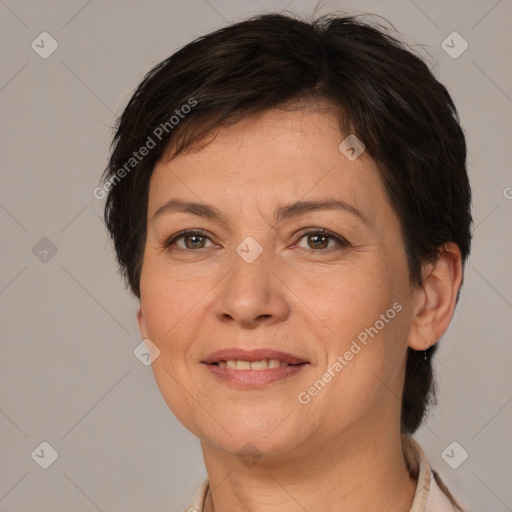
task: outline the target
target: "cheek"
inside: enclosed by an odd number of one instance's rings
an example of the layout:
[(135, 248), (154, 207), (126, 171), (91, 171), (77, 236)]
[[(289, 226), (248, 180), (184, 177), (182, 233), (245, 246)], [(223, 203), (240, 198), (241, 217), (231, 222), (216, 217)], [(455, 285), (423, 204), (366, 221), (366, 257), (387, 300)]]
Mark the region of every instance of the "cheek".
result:
[(200, 394), (197, 388), (198, 383), (190, 376), (192, 369), (187, 358), (202, 324), (201, 318), (205, 313), (201, 311), (201, 299), (204, 295), (204, 291), (189, 283), (185, 285), (157, 271), (153, 269), (144, 271), (141, 277), (141, 306), (143, 311), (148, 338), (159, 348), (161, 354), (151, 364), (154, 377), (163, 398), (171, 411), (184, 426), (194, 433), (197, 426), (206, 420), (195, 420), (196, 411), (202, 408), (193, 406), (200, 403)]
[(324, 288), (323, 299), (316, 302), (318, 314), (330, 331), (323, 339), (328, 358), (327, 367), (318, 368), (319, 373), (329, 370), (337, 375), (333, 389), (336, 388), (336, 394), (346, 397), (350, 394), (371, 399), (380, 388), (385, 388), (387, 384), (394, 390), (398, 371), (402, 365), (406, 347), (407, 326), (406, 299), (407, 282), (403, 283), (396, 279), (399, 269), (395, 272), (376, 262), (374, 265), (366, 265), (364, 270), (353, 268), (346, 272), (340, 273)]
[(312, 304), (313, 308), (337, 336), (344, 340), (355, 336), (365, 328), (372, 326), (379, 318), (380, 314), (385, 313), (397, 298), (385, 269), (381, 268), (376, 264), (347, 265), (336, 272), (331, 272), (322, 283), (320, 294), (317, 287), (307, 290), (308, 302)]
[(178, 347), (181, 337), (175, 335), (187, 324), (194, 320), (201, 303), (204, 292), (203, 288), (199, 286), (197, 279), (194, 283), (180, 281), (167, 273), (161, 271), (155, 266), (151, 266), (151, 262), (147, 262), (141, 276), (141, 303), (149, 338), (163, 350), (167, 350)]

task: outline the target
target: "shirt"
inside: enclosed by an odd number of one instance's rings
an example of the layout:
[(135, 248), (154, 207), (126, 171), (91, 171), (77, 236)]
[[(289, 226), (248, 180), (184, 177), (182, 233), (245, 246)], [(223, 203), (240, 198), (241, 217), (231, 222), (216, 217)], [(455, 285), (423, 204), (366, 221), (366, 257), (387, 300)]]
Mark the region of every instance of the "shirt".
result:
[[(416, 441), (409, 436), (402, 435), (402, 443), (404, 450), (405, 459), (411, 475), (417, 476), (417, 484), (412, 506), (408, 512), (458, 512), (436, 482), (433, 472), (422, 449)], [(184, 512), (204, 512), (204, 507), (207, 495), (209, 491), (209, 481), (207, 477), (201, 484), (194, 497)]]

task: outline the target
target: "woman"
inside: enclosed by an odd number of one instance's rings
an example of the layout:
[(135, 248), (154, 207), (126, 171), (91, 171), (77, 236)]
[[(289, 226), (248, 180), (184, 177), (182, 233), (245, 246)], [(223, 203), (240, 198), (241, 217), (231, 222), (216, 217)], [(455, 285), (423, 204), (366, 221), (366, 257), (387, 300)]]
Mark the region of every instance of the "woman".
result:
[(418, 429), (433, 394), (432, 356), (453, 315), (470, 246), (470, 190), (466, 169), (466, 146), (455, 107), (446, 89), (433, 77), (426, 65), (386, 32), (349, 17), (328, 16), (309, 22), (271, 13), (229, 26), (188, 44), (148, 73), (119, 119), (103, 187), (108, 193), (104, 214), (122, 272), (141, 305), (137, 315), (142, 336), (153, 351), (153, 373), (165, 401), (182, 424), (200, 439), (208, 475), (188, 509), (207, 512), (287, 510), (440, 512), (462, 510), (429, 465), (419, 445), (410, 436)]

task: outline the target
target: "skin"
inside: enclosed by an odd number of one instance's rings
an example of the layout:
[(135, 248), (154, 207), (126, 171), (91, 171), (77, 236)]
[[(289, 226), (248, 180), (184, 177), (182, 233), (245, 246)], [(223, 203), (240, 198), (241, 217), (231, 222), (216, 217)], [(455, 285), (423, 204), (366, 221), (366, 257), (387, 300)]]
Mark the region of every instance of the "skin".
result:
[[(158, 161), (150, 182), (147, 235), (140, 285), (140, 309), (137, 316), (142, 337), (150, 339), (161, 352), (151, 366), (164, 400), (182, 424), (200, 439), (212, 493), (208, 497), (205, 511), (365, 511), (378, 508), (381, 512), (410, 510), (416, 485), (405, 467), (400, 440), (400, 407), (407, 346), (420, 351), (435, 343), (449, 326), (462, 276), (460, 253), (454, 244), (445, 244), (437, 263), (424, 266), (424, 287), (411, 287), (399, 220), (391, 207), (373, 161), (366, 152), (351, 162), (337, 148), (343, 139), (334, 116), (320, 105), (291, 110), (274, 109), (221, 129), (205, 148)], [(220, 381), (200, 362), (211, 352), (228, 347), (269, 348), (289, 352), (310, 362), (297, 376), (256, 389), (241, 389)], [(298, 393), (308, 390), (365, 329), (371, 326), (397, 302), (403, 307), (306, 406), (298, 401)], [(274, 208), (296, 201), (335, 198), (360, 209), (368, 222), (345, 210), (312, 211), (274, 223)], [(169, 210), (153, 219), (154, 213), (170, 199), (208, 203), (221, 211), (225, 218), (221, 221)], [(264, 250), (254, 262), (248, 263), (235, 252), (238, 245), (250, 235)], [(180, 238), (170, 248), (164, 245), (171, 236), (185, 229), (204, 230), (206, 238)], [(236, 455), (249, 442), (260, 459), (249, 466)], [(350, 246), (341, 246), (332, 238), (315, 237), (314, 229), (324, 228), (349, 241)], [(313, 232), (304, 237), (305, 228)]]

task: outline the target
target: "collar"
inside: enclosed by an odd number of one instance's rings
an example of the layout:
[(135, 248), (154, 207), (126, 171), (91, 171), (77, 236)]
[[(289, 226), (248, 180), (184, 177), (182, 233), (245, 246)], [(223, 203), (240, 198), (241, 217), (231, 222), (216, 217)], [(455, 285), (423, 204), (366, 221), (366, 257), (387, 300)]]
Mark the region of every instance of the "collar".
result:
[[(447, 497), (441, 490), (436, 482), (432, 471), (425, 454), (419, 444), (410, 436), (402, 434), (402, 449), (404, 454), (404, 458), (410, 474), (417, 479), (417, 485), (412, 505), (409, 512), (455, 512), (456, 510), (451, 504)], [(196, 492), (196, 494), (184, 512), (204, 512), (204, 508), (206, 497), (209, 491), (209, 481), (206, 477)]]

